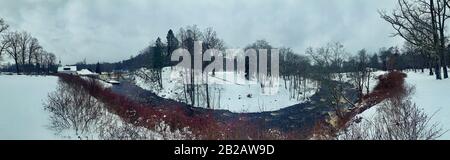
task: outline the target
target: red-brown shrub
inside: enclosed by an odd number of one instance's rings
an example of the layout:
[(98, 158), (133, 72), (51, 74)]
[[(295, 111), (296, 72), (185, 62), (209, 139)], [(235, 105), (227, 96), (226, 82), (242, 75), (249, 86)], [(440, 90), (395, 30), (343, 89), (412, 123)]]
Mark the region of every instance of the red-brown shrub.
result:
[[(186, 114), (181, 106), (167, 106), (163, 107), (157, 106), (152, 106), (149, 104), (144, 105), (135, 102), (122, 95), (117, 94), (108, 89), (103, 88), (96, 80), (86, 80), (80, 77), (62, 74), (59, 74), (60, 80), (73, 87), (85, 89), (88, 93), (107, 105), (109, 111), (119, 116), (125, 121), (138, 126), (143, 126), (148, 128), (152, 128), (162, 121), (168, 124), (172, 130), (181, 129), (188, 127), (196, 137), (204, 137), (208, 139), (218, 139), (219, 133), (223, 133), (224, 129), (215, 120), (211, 113), (195, 114), (190, 116)], [(209, 133), (206, 137), (204, 133)], [(218, 133), (216, 134), (211, 134), (211, 132)]]
[(383, 75), (378, 76), (378, 84), (375, 86), (373, 91), (369, 94), (364, 97), (364, 100), (376, 101), (377, 104), (387, 98), (391, 98), (396, 96), (400, 96), (405, 93), (406, 89), (404, 83), (405, 85), (405, 79), (407, 76), (406, 74), (399, 71), (393, 71)]

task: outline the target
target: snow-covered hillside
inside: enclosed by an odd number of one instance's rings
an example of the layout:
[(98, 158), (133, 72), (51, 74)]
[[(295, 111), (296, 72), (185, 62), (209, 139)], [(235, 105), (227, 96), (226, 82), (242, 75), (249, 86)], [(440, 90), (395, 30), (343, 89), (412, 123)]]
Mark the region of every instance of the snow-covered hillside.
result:
[[(450, 130), (450, 79), (442, 80), (436, 80), (434, 76), (429, 76), (428, 73), (423, 73), (407, 72), (407, 76), (406, 80), (407, 84), (415, 86), (415, 92), (412, 96), (412, 101), (418, 105), (419, 107), (423, 108), (426, 113), (431, 116), (431, 115), (435, 114), (432, 120), (441, 124), (444, 130)], [(369, 118), (373, 117), (376, 112), (377, 107), (373, 107), (362, 114), (362, 117)], [(440, 138), (448, 140), (450, 139), (450, 132), (447, 132)]]
[(41, 139), (45, 140), (54, 139), (61, 139), (57, 136), (54, 133), (46, 127), (49, 123), (49, 113), (44, 110), (43, 104), (48, 94), (56, 89), (58, 78), (53, 76), (12, 76), (0, 75), (0, 139), (29, 140), (37, 140)]
[[(235, 77), (233, 72), (216, 72), (215, 76), (209, 75), (208, 79), (211, 99), (212, 108), (229, 110), (233, 112), (251, 112), (274, 111), (307, 101), (316, 91), (317, 85), (315, 82), (307, 80), (308, 83), (299, 85), (300, 90), (294, 91), (289, 88), (290, 83), (280, 79), (278, 86), (270, 85), (268, 82), (266, 86), (262, 85), (255, 80), (248, 81), (238, 76)], [(171, 68), (164, 68), (162, 76), (163, 78), (163, 90), (157, 90), (140, 76), (134, 76), (135, 83), (142, 88), (153, 92), (162, 97), (180, 101), (184, 100), (183, 99), (182, 77), (179, 72), (172, 72)], [(196, 107), (205, 107), (205, 104), (201, 104)], [(141, 68), (140, 72), (148, 72)]]

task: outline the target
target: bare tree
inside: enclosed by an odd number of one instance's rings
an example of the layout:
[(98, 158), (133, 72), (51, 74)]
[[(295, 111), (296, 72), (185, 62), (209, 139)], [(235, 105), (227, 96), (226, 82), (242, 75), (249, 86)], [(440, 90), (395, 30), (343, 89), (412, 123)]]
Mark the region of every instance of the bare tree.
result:
[(432, 57), (435, 62), (436, 79), (440, 79), (442, 78), (440, 70), (441, 65), (444, 71), (444, 78), (448, 78), (445, 50), (446, 46), (445, 45), (446, 39), (445, 35), (446, 21), (449, 17), (447, 11), (447, 7), (449, 7), (449, 0), (398, 0), (398, 9), (393, 11), (390, 15), (384, 11), (380, 11), (381, 17), (392, 25), (396, 32), (393, 36), (400, 36), (408, 42), (427, 51), (432, 54)]
[(358, 52), (358, 56), (354, 57), (350, 62), (353, 70), (347, 74), (350, 78), (358, 93), (358, 98), (361, 100), (363, 98), (364, 94), (368, 94), (370, 90), (371, 71), (372, 71), (369, 67), (369, 57), (365, 49), (362, 50)]
[(316, 79), (319, 83), (321, 89), (329, 90), (331, 93), (327, 100), (329, 104), (333, 109), (337, 117), (342, 117), (344, 113), (344, 109), (349, 105), (355, 108), (355, 102), (352, 101), (346, 94), (349, 87), (345, 85), (347, 85), (347, 81), (344, 76), (345, 76), (343, 68), (344, 62), (348, 59), (347, 56), (348, 55), (344, 47), (341, 43), (330, 43), (326, 46), (315, 49), (311, 48), (307, 49), (306, 54), (310, 56), (312, 60), (314, 69), (312, 77)]
[(27, 55), (28, 44), (29, 44), (31, 39), (31, 35), (30, 34), (26, 32), (22, 32), (21, 34), (20, 32), (19, 45), (20, 50), (19, 55), (20, 59), (20, 63), (22, 66), (23, 71), (27, 71), (25, 69)]
[(45, 52), (41, 47), (39, 48), (33, 53), (32, 57), (35, 64), (35, 70), (37, 73), (38, 75), (41, 71), (42, 63), (43, 62), (42, 60), (43, 56), (41, 55)]
[(0, 59), (1, 59), (2, 54), (8, 46), (10, 44), (5, 40), (3, 40), (3, 35), (2, 37), (3, 32), (5, 32), (9, 27), (5, 22), (4, 20), (0, 18)]
[[(14, 61), (16, 70), (17, 73), (24, 72), (32, 72), (33, 67), (38, 71), (41, 67), (41, 65), (46, 67), (48, 73), (54, 66), (57, 57), (53, 54), (47, 54), (39, 44), (39, 41), (26, 32), (17, 32), (17, 31), (5, 33), (9, 26), (5, 23), (3, 19), (0, 19), (0, 59), (3, 53), (7, 53)], [(43, 65), (45, 61), (45, 65)]]
[(285, 88), (289, 90), (291, 99), (293, 99), (302, 100), (300, 99), (306, 100), (306, 94), (308, 91), (307, 83), (311, 66), (310, 65), (310, 61), (308, 57), (297, 54), (290, 48), (280, 48), (280, 75), (284, 80), (284, 84)]
[(5, 46), (6, 51), (15, 62), (16, 70), (17, 74), (21, 72), (20, 68), (23, 67), (22, 65), (26, 64), (27, 52), (28, 44), (31, 38), (29, 34), (25, 32), (21, 33), (17, 32), (12, 32), (5, 34), (3, 37), (3, 41), (2, 46)]
[[(193, 138), (193, 134), (188, 128), (172, 130), (169, 125), (162, 121), (162, 120), (153, 127), (147, 126), (141, 126), (138, 121), (128, 121), (127, 118), (122, 119), (120, 115), (110, 111), (108, 106), (101, 99), (98, 99), (89, 92), (91, 86), (99, 86), (97, 79), (91, 79), (86, 80), (78, 79), (73, 79), (73, 77), (60, 78), (57, 89), (48, 95), (47, 102), (44, 103), (44, 109), (50, 113), (50, 123), (49, 128), (64, 138), (75, 139), (95, 139), (118, 140), (137, 140), (168, 139), (172, 140), (179, 139), (189, 139)], [(79, 85), (77, 80), (87, 81), (88, 86)]]
[[(222, 40), (217, 37), (217, 33), (211, 28), (208, 28), (204, 31), (203, 36), (203, 53), (204, 53), (209, 49), (224, 50), (224, 44), (223, 40)], [(209, 79), (208, 81), (209, 73), (206, 73), (206, 75), (202, 75), (206, 77), (206, 82), (203, 84), (205, 84), (206, 102), (207, 108), (211, 108), (210, 101), (209, 81)], [(215, 72), (214, 69), (212, 73), (214, 76)], [(203, 65), (206, 66), (207, 64)], [(204, 79), (203, 77), (202, 80)]]
[(4, 21), (4, 19), (0, 18), (0, 33), (4, 32), (5, 31), (9, 28), (9, 25), (5, 23), (7, 22)]
[(31, 38), (30, 43), (28, 45), (28, 61), (27, 68), (30, 73), (32, 69), (34, 64), (32, 63), (35, 63), (37, 65), (38, 62), (36, 61), (33, 62), (34, 58), (36, 54), (40, 54), (40, 52), (39, 50), (43, 48), (39, 45), (39, 41), (35, 38)]
[(56, 60), (56, 56), (52, 53), (45, 51), (41, 53), (41, 64), (43, 71), (45, 71), (47, 74), (51, 72), (52, 71), (54, 66), (55, 66)]
[(204, 43), (203, 47), (206, 49), (214, 49), (221, 50), (225, 49), (225, 46), (224, 41), (218, 38), (216, 31), (213, 30), (213, 28), (207, 28), (203, 33), (203, 43)]
[(54, 130), (59, 134), (67, 130), (74, 130), (77, 138), (83, 139), (95, 129), (99, 122), (99, 117), (101, 116), (102, 104), (89, 94), (87, 92), (84, 88), (80, 87), (72, 86), (61, 81), (58, 84), (57, 91), (51, 93), (48, 97), (48, 102), (44, 106), (45, 109), (51, 113), (51, 123), (50, 128)]
[(189, 97), (191, 106), (195, 106), (199, 102), (200, 98), (201, 97), (197, 96), (199, 92), (199, 87), (195, 82), (196, 78), (195, 76), (199, 71), (195, 70), (194, 63), (194, 46), (197, 41), (201, 41), (203, 33), (202, 34), (201, 30), (195, 25), (191, 26), (187, 26), (186, 29), (182, 28), (180, 28), (178, 35), (179, 39), (181, 42), (181, 47), (188, 50), (188, 51), (191, 55), (191, 67), (186, 69), (190, 72), (185, 75), (188, 79), (186, 80), (188, 84), (185, 84), (185, 94), (186, 92)]
[(0, 61), (2, 57), (2, 55), (5, 51), (6, 53), (7, 48), (9, 48), (10, 43), (6, 40), (2, 39), (6, 37), (5, 36), (1, 36), (0, 34), (1, 38), (0, 36)]
[(6, 51), (9, 55), (15, 62), (16, 70), (17, 73), (20, 73), (20, 67), (19, 69), (20, 61), (20, 44), (21, 34), (18, 32), (11, 32), (4, 35), (3, 38), (4, 43), (6, 43), (7, 48), (5, 49)]

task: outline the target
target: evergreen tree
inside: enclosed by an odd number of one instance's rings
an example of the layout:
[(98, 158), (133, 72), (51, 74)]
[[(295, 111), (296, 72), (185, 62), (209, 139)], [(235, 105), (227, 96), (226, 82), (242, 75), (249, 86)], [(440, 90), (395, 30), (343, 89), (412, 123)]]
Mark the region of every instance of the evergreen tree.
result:
[(370, 65), (369, 65), (371, 68), (380, 69), (380, 67), (379, 56), (376, 54), (374, 54), (370, 59), (369, 61)]
[(159, 37), (158, 37), (155, 43), (154, 51), (153, 62), (153, 68), (156, 69), (161, 69), (163, 66), (163, 60), (164, 62), (163, 56), (164, 58), (163, 53), (164, 55), (163, 51), (164, 45)]
[(169, 65), (170, 65), (170, 57), (173, 52), (174, 51), (179, 48), (179, 42), (177, 38), (175, 36), (172, 30), (170, 29), (168, 32), (166, 37), (167, 41), (167, 53), (166, 60)]
[(153, 65), (152, 67), (155, 72), (157, 81), (160, 88), (162, 88), (162, 69), (164, 66), (165, 59), (164, 58), (164, 45), (159, 37), (158, 37), (155, 43), (154, 51), (153, 56)]

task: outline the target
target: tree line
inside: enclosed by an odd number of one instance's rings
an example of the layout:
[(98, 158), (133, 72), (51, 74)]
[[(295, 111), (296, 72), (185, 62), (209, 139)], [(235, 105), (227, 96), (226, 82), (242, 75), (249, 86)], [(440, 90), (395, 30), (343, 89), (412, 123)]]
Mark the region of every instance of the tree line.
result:
[[(275, 47), (265, 40), (258, 40), (253, 43), (246, 46), (245, 49), (266, 49), (278, 48), (280, 52), (280, 76), (284, 81), (284, 86), (291, 91), (293, 98), (299, 98), (306, 92), (300, 89), (305, 86), (309, 80), (320, 82), (322, 85), (340, 78), (343, 79), (342, 75), (347, 74), (351, 79), (352, 84), (357, 88), (359, 97), (361, 97), (368, 92), (370, 79), (373, 75), (372, 72), (379, 70), (387, 71), (398, 70), (411, 70), (424, 72), (428, 69), (430, 75), (438, 74), (435, 68), (435, 62), (429, 54), (425, 54), (423, 50), (408, 42), (401, 48), (397, 47), (380, 48), (378, 52), (368, 53), (365, 49), (352, 53), (347, 52), (341, 43), (329, 43), (324, 46), (315, 48), (309, 47), (304, 54), (300, 54), (287, 47)], [(202, 41), (202, 53), (204, 54), (207, 49), (218, 49), (222, 51), (226, 49), (225, 43), (211, 27), (204, 30), (200, 29), (195, 25), (180, 28), (176, 34), (172, 29), (168, 31), (164, 40), (160, 37), (145, 48), (138, 55), (117, 63), (103, 63), (91, 64), (81, 63), (75, 64), (80, 68), (87, 68), (93, 70), (100, 71), (126, 70), (135, 71), (141, 68), (146, 68), (151, 72), (146, 73), (140, 72), (140, 76), (144, 78), (155, 87), (161, 89), (163, 84), (162, 79), (162, 72), (163, 68), (173, 66), (177, 63), (170, 60), (171, 53), (177, 49), (182, 48), (188, 50), (190, 54), (194, 52), (194, 41)], [(194, 105), (206, 102), (205, 106), (209, 106), (210, 93), (208, 83), (203, 83), (206, 85), (197, 85), (193, 83), (184, 82), (183, 89), (183, 93), (179, 96), (188, 104)], [(327, 85), (334, 88), (341, 88), (334, 83)], [(207, 66), (212, 61), (205, 61), (203, 66)], [(246, 72), (248, 69), (248, 60), (246, 60)], [(193, 81), (194, 77), (193, 75), (188, 81)], [(448, 58), (447, 51), (444, 55)]]
[[(381, 48), (376, 52), (371, 54), (364, 49), (352, 54), (346, 51), (344, 45), (337, 42), (328, 44), (324, 46), (315, 48), (309, 47), (304, 54), (295, 53), (291, 48), (285, 47), (275, 47), (265, 40), (258, 40), (253, 43), (246, 46), (245, 49), (268, 49), (279, 48), (280, 54), (280, 76), (285, 82), (284, 87), (292, 91), (292, 96), (298, 98), (306, 92), (299, 89), (306, 84), (308, 80), (312, 80), (324, 83), (329, 80), (336, 79), (336, 73), (348, 73), (357, 89), (361, 98), (369, 89), (369, 81), (373, 71), (380, 70), (386, 71), (393, 70), (411, 70), (424, 72), (425, 69), (430, 69), (430, 74), (434, 73), (434, 69), (426, 58), (414, 47), (407, 42), (401, 49), (397, 47)], [(194, 52), (194, 41), (202, 41), (202, 54), (208, 49), (217, 49), (224, 51), (226, 48), (225, 42), (217, 36), (217, 34), (212, 28), (208, 28), (203, 31), (194, 25), (182, 28), (176, 33), (172, 30), (168, 31), (164, 41), (160, 36), (136, 56), (129, 59), (116, 63), (103, 63), (91, 64), (81, 63), (75, 64), (81, 68), (87, 68), (93, 70), (111, 71), (116, 70), (125, 70), (136, 71), (143, 67), (151, 71), (147, 73), (140, 72), (139, 76), (143, 77), (156, 88), (162, 89), (162, 68), (173, 66), (178, 63), (170, 60), (171, 53), (175, 50), (181, 48), (188, 50), (190, 53)], [(207, 82), (204, 86), (185, 82), (181, 99), (184, 99), (186, 103), (193, 105), (201, 103), (201, 98), (206, 97), (206, 102), (205, 106), (209, 106), (208, 100), (210, 95)], [(204, 66), (208, 65), (212, 61), (205, 61)], [(194, 80), (192, 75), (189, 80)]]
[(2, 58), (2, 56), (6, 55), (14, 61), (14, 65), (8, 65), (1, 70), (8, 71), (14, 71), (19, 74), (23, 73), (28, 74), (37, 74), (50, 73), (56, 71), (56, 58), (55, 54), (49, 52), (44, 49), (40, 44), (37, 38), (33, 37), (30, 33), (23, 31), (24, 32), (14, 31), (9, 31), (9, 25), (2, 19), (0, 19), (0, 61)]

